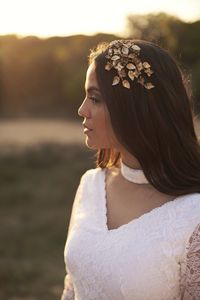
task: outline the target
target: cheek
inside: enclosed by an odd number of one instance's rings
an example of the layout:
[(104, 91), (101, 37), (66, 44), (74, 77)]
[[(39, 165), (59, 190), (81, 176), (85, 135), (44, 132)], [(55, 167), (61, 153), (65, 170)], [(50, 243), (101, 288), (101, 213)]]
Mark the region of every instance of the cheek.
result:
[(118, 143), (112, 127), (110, 120), (109, 119), (104, 122), (102, 130), (102, 134), (104, 134), (104, 141), (106, 142), (109, 147), (116, 147), (116, 146)]
[(89, 140), (88, 138), (88, 143), (93, 141), (94, 142), (99, 146), (96, 148), (107, 148), (116, 147), (117, 143), (117, 140), (113, 131), (110, 119), (109, 114), (106, 107), (105, 106), (101, 108), (97, 107), (98, 110), (93, 112), (92, 118), (94, 123), (94, 133), (93, 137), (91, 134), (91, 139)]

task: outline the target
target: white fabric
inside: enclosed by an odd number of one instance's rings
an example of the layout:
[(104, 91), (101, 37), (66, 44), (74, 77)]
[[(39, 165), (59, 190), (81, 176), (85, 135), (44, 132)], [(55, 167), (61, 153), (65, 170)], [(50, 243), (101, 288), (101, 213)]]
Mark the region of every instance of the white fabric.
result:
[[(105, 183), (105, 170), (98, 168), (89, 170), (83, 175), (75, 197), (64, 253), (67, 275), (62, 300), (134, 300), (183, 300), (183, 290), (181, 284), (183, 280), (182, 270), (185, 266), (186, 249), (189, 239), (200, 220), (200, 194), (196, 193), (178, 197), (174, 200), (152, 210), (116, 229), (108, 230), (107, 225)], [(188, 298), (196, 300), (200, 298)]]
[(189, 240), (187, 246), (185, 250), (185, 258), (182, 264), (181, 265), (181, 286), (180, 284), (181, 289), (181, 293), (183, 296), (183, 300), (196, 300), (200, 299), (200, 222), (196, 227)]
[(134, 183), (141, 184), (148, 184), (149, 182), (145, 176), (143, 170), (141, 169), (134, 169), (129, 167), (120, 160), (120, 166), (122, 176), (129, 181)]

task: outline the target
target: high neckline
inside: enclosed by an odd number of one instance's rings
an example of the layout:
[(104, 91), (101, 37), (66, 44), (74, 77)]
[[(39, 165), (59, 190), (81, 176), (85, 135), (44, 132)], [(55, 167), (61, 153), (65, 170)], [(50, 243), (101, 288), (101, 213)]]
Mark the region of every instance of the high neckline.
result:
[(145, 176), (142, 170), (143, 169), (137, 169), (131, 168), (122, 162), (122, 159), (120, 162), (120, 167), (122, 176), (127, 180), (134, 183), (139, 184), (148, 184), (149, 182)]

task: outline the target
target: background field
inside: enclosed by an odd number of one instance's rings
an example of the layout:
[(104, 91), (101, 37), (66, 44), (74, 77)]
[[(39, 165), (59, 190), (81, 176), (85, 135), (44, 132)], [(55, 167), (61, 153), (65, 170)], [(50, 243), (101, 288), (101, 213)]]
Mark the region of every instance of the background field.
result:
[(65, 272), (63, 258), (63, 251), (71, 209), (76, 187), (78, 185), (81, 174), (87, 169), (92, 166), (93, 154), (85, 149), (77, 145), (63, 145), (47, 144), (32, 148), (28, 148), (24, 151), (12, 152), (3, 152), (0, 156), (0, 217), (1, 221), (0, 234), (0, 299), (5, 300), (15, 300), (24, 299), (28, 300), (39, 299), (48, 300), (59, 299), (63, 286), (63, 280)]

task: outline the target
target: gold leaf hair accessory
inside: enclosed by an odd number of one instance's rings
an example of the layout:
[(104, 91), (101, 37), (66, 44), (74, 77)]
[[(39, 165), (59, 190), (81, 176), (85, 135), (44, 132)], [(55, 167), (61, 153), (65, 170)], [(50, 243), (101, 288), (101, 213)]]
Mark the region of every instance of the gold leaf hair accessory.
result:
[(144, 75), (149, 77), (154, 73), (151, 69), (151, 65), (146, 61), (142, 62), (139, 56), (141, 48), (129, 40), (116, 40), (111, 42), (108, 47), (108, 51), (106, 57), (108, 59), (105, 66), (105, 70), (110, 71), (113, 67), (117, 71), (117, 75), (113, 79), (112, 85), (117, 85), (121, 82), (123, 87), (130, 89), (130, 80), (132, 81), (136, 80), (147, 89), (151, 89), (155, 87), (151, 82), (146, 82)]

